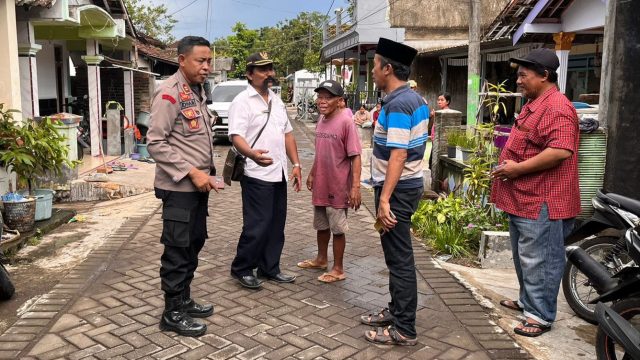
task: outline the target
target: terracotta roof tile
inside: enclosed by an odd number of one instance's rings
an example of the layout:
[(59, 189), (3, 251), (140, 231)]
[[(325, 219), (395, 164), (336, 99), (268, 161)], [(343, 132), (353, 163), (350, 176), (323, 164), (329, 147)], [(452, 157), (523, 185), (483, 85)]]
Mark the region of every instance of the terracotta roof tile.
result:
[(15, 4), (17, 5), (15, 6), (34, 6), (50, 8), (56, 3), (56, 0), (16, 0)]
[(164, 49), (150, 44), (146, 44), (136, 39), (136, 45), (138, 49), (139, 53), (166, 62), (177, 65), (178, 64), (177, 57), (178, 57), (176, 48), (166, 48)]

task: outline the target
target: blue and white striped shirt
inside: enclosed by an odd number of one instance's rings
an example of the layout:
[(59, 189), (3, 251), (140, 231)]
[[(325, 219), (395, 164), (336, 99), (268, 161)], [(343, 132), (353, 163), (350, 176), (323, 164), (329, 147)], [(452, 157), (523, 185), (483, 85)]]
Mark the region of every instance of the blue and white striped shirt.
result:
[(374, 186), (379, 187), (383, 186), (388, 167), (388, 163), (392, 149), (407, 149), (407, 159), (399, 181), (396, 188), (417, 188), (423, 186), (423, 161), (428, 135), (429, 108), (423, 100), (421, 96), (407, 86), (403, 86), (395, 90), (384, 98), (383, 104), (374, 132), (373, 159), (372, 157), (371, 171)]

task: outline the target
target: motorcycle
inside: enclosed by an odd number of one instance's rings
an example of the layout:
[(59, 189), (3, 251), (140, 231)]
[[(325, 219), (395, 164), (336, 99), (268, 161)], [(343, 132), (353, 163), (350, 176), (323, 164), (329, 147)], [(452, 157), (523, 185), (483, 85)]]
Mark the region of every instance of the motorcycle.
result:
[(624, 243), (625, 250), (631, 260), (615, 273), (611, 274), (609, 269), (592, 257), (582, 248), (575, 246), (567, 247), (567, 259), (586, 275), (590, 284), (600, 296), (588, 302), (591, 304), (613, 302), (611, 308), (623, 316), (632, 317), (640, 313), (640, 267), (636, 266), (640, 263), (640, 237), (638, 233), (640, 226), (636, 226), (627, 230), (622, 238)]
[[(11, 281), (10, 277), (4, 265), (5, 259), (2, 253), (0, 251), (0, 300), (8, 300), (12, 297), (15, 292), (15, 288)], [(0, 242), (2, 237), (4, 224), (1, 213), (0, 215)]]
[[(640, 359), (640, 333), (636, 327), (628, 321), (629, 311), (620, 314), (613, 309), (608, 307), (602, 303), (597, 303), (595, 310), (596, 316), (599, 324), (596, 341), (596, 354), (598, 360), (629, 359)], [(640, 299), (628, 299), (635, 301), (636, 314), (640, 304)], [(621, 349), (616, 349), (616, 345), (620, 345)]]
[[(575, 230), (565, 241), (567, 256), (578, 246), (569, 246), (582, 241), (579, 247), (585, 252), (586, 256), (593, 258), (607, 270), (609, 275), (616, 273), (631, 263), (625, 244), (624, 234), (627, 229), (632, 228), (640, 221), (640, 201), (612, 193), (604, 193), (598, 189), (596, 196), (591, 200), (595, 211), (592, 217)], [(590, 323), (597, 324), (594, 310), (595, 306), (592, 300), (594, 296), (601, 293), (597, 288), (593, 286), (592, 280), (581, 271), (574, 262), (568, 261), (565, 269), (562, 281), (563, 292), (568, 304), (577, 315)]]
[(74, 113), (78, 115), (83, 116), (77, 127), (77, 138), (78, 160), (82, 160), (84, 153), (83, 149), (90, 148), (91, 139), (90, 132), (89, 121), (89, 117), (87, 112), (88, 106), (87, 102), (88, 98), (88, 95), (85, 95), (81, 98), (77, 98), (73, 101), (64, 105), (68, 112), (70, 107)]
[[(596, 285), (611, 288), (595, 301), (599, 301), (594, 310), (598, 321), (598, 329), (596, 337), (596, 353), (599, 359), (613, 360), (618, 359), (640, 359), (640, 316), (640, 268), (635, 266), (626, 268), (614, 276), (618, 280), (613, 287), (609, 279), (595, 280)], [(630, 255), (637, 264), (640, 259), (640, 225), (625, 232), (624, 240)], [(609, 308), (601, 303), (613, 299), (622, 299), (617, 301)], [(600, 272), (599, 276), (604, 275)]]

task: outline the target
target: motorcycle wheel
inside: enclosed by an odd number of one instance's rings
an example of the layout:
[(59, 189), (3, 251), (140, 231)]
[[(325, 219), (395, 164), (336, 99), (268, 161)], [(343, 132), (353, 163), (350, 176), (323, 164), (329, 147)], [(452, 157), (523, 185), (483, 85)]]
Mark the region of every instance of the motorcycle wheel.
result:
[[(565, 298), (568, 304), (571, 308), (579, 317), (592, 324), (598, 324), (594, 312), (595, 308), (595, 304), (588, 303), (599, 295), (591, 285), (588, 278), (571, 263), (567, 262), (563, 276), (562, 283), (562, 287)], [(618, 265), (605, 260), (607, 256), (614, 247), (618, 240), (617, 238), (609, 236), (602, 236), (588, 239), (580, 245), (588, 254), (604, 265), (613, 273), (618, 270)], [(625, 263), (630, 261), (626, 250), (616, 256)]]
[(0, 300), (9, 300), (13, 295), (15, 291), (14, 286), (11, 281), (8, 273), (2, 263), (0, 263)]
[[(623, 360), (632, 359), (630, 355), (625, 354), (624, 350), (621, 346), (617, 346), (614, 340), (610, 337), (599, 327), (598, 328), (596, 338), (596, 354), (598, 360), (615, 360), (619, 359)], [(629, 298), (615, 303), (610, 307), (628, 321), (633, 324), (636, 329), (640, 329), (640, 298)]]

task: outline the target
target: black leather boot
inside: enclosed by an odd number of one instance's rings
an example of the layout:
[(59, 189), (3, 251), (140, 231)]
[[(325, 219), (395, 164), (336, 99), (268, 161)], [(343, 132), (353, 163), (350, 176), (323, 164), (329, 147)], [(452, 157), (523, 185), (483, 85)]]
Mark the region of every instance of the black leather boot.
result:
[(198, 303), (190, 297), (190, 289), (186, 288), (183, 293), (183, 308), (185, 312), (189, 315), (194, 318), (202, 318), (207, 317), (212, 315), (214, 311), (213, 305), (209, 304), (202, 305)]
[(176, 296), (169, 296), (165, 295), (165, 308), (160, 323), (160, 329), (164, 331), (173, 331), (183, 336), (196, 337), (203, 335), (207, 329), (206, 325), (195, 322), (192, 317), (187, 314), (184, 309), (182, 297), (182, 293)]

